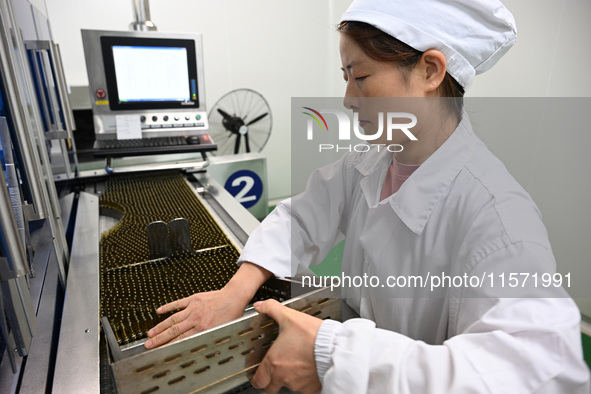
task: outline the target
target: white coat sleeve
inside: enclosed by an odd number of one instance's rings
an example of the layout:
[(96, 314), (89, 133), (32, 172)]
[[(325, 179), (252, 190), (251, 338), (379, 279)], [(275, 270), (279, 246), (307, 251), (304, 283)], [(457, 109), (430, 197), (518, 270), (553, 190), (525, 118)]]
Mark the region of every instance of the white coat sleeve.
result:
[[(316, 362), (324, 393), (455, 393), (589, 393), (589, 372), (582, 358), (579, 310), (561, 287), (547, 293), (560, 298), (460, 298), (456, 333), (439, 345), (431, 345), (394, 332), (376, 328), (372, 320), (354, 319), (341, 323), (324, 321), (315, 342)], [(502, 260), (521, 258), (522, 250), (508, 252), (502, 251), (493, 257)]]
[(351, 158), (347, 155), (331, 165), (315, 170), (308, 180), (306, 190), (301, 194), (280, 203), (256, 229), (250, 236), (238, 261), (239, 264), (246, 261), (260, 266), (280, 277), (290, 277), (321, 261), (333, 247), (339, 233), (339, 227), (345, 207), (345, 188), (347, 173), (350, 169), (346, 164)]

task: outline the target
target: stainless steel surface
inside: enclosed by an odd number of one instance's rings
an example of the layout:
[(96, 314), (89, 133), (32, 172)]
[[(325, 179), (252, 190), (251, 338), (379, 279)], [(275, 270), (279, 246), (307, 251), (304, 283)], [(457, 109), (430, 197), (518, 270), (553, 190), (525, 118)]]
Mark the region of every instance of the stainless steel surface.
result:
[(60, 201), (60, 210), (62, 214), (62, 219), (64, 223), (69, 223), (72, 214), (73, 206), (75, 198), (75, 194), (76, 193), (72, 192), (59, 199), (61, 200)]
[(70, 107), (74, 110), (84, 110), (91, 109), (90, 97), (88, 93), (90, 88), (87, 86), (69, 86), (70, 92), (69, 99)]
[[(37, 86), (45, 86), (44, 74), (41, 68), (39, 63), (40, 59), (38, 58), (39, 54), (37, 53), (33, 53), (33, 61), (31, 62), (33, 70), (33, 74), (37, 82)], [(43, 112), (43, 113), (50, 114), (50, 110), (52, 113), (54, 110), (50, 105), (50, 98), (45, 96), (46, 95), (41, 95), (39, 104)], [(25, 43), (25, 47), (30, 51), (34, 51), (42, 48), (38, 48), (38, 41), (29, 41)], [(49, 125), (48, 130), (44, 130), (48, 133), (63, 133), (63, 131), (55, 129), (55, 123)], [(60, 136), (56, 134), (56, 138), (60, 138)], [(48, 118), (47, 120), (48, 124), (50, 123)]]
[[(6, 346), (3, 357), (4, 362), (0, 364), (0, 391), (4, 393), (14, 393), (18, 384), (18, 379), (22, 368), (23, 362), (23, 358), (17, 358), (17, 354), (14, 350), (16, 347), (12, 336), (5, 336), (3, 335)], [(6, 326), (6, 320), (4, 316), (0, 316), (0, 328), (4, 329)], [(0, 307), (5, 308), (2, 301), (0, 298)]]
[(206, 174), (198, 172), (193, 175), (193, 179), (195, 191), (210, 210), (210, 212), (222, 227), (226, 233), (233, 235), (238, 242), (241, 248), (246, 242), (249, 236), (256, 228), (260, 223), (257, 219), (244, 209), (244, 207), (217, 182)]
[[(59, 48), (54, 42), (45, 40), (37, 40), (24, 42), (25, 47), (30, 53), (30, 63), (36, 83), (35, 85), (38, 91), (39, 104), (45, 116), (43, 137), (48, 140), (61, 140), (56, 141), (58, 148), (56, 153), (52, 155), (52, 164), (61, 177), (73, 178), (77, 163), (76, 154), (71, 155), (74, 163), (70, 163), (70, 156), (65, 140), (72, 138), (73, 124), (73, 117), (69, 105), (67, 88), (59, 54)], [(60, 168), (55, 164), (60, 162)], [(70, 139), (70, 144), (74, 143)]]
[(24, 45), (13, 10), (11, 1), (6, 0), (0, 0), (0, 60), (2, 68), (2, 75), (6, 96), (6, 105), (9, 109), (22, 161), (19, 170), (22, 174), (26, 174), (25, 180), (33, 205), (23, 205), (23, 212), (25, 219), (31, 221), (48, 217), (51, 229), (62, 279), (65, 282), (65, 270), (69, 256), (69, 251), (66, 244), (64, 229), (60, 219), (59, 202), (56, 191), (52, 172), (43, 134), (40, 112), (35, 96)]
[(168, 233), (168, 228), (167, 224), (161, 221), (157, 221), (149, 224), (146, 228), (146, 232), (149, 250), (149, 256), (150, 260), (153, 260), (170, 257), (171, 251)]
[(52, 42), (48, 41), (26, 41), (24, 44), (26, 49), (32, 52), (33, 58), (32, 64), (34, 69), (38, 89), (42, 90), (39, 95), (42, 109), (47, 115), (46, 120), (48, 127), (46, 131), (63, 132), (63, 138), (68, 137), (60, 115), (60, 100), (58, 97), (59, 92), (56, 79), (54, 77), (55, 60), (52, 54)]
[(16, 349), (11, 349), (17, 352), (21, 356), (27, 356), (29, 349), (31, 340), (35, 332), (37, 323), (27, 282), (25, 277), (11, 279), (6, 282), (2, 283), (3, 296), (5, 305), (10, 303), (10, 307), (5, 309), (8, 321), (12, 329), (11, 335), (14, 337)]
[(21, 193), (21, 185), (18, 176), (13, 155), (13, 145), (11, 140), (6, 117), (0, 117), (0, 144), (2, 147), (4, 158), (4, 164), (6, 171), (6, 184), (8, 188), (8, 192), (15, 218), (17, 227), (21, 237), (21, 241), (26, 242), (26, 232), (23, 211), (23, 203), (24, 199)]
[(18, 69), (16, 56), (14, 52), (14, 42), (23, 42), (19, 38), (10, 0), (1, 0), (0, 5), (0, 63), (2, 70), (1, 75), (5, 89), (5, 98), (7, 107), (12, 109), (12, 120), (19, 143), (18, 149), (22, 158), (22, 171), (27, 174), (26, 184), (29, 189), (32, 201), (23, 207), (24, 215), (27, 220), (35, 220), (45, 218), (47, 214), (47, 205), (43, 191), (42, 174), (37, 164), (38, 158), (33, 139), (35, 134), (32, 130), (33, 126), (25, 105), (26, 99), (22, 96), (27, 90), (23, 82), (19, 77), (19, 73), (24, 69)]
[[(36, 174), (43, 182), (42, 190), (44, 199), (49, 203), (47, 216), (51, 228), (62, 282), (65, 283), (65, 278), (69, 256), (63, 223), (61, 219), (61, 208), (55, 186), (51, 162), (45, 139), (38, 102), (30, 99), (28, 104), (29, 116), (33, 122), (34, 127), (29, 130), (33, 134), (34, 140), (33, 148), (38, 154), (36, 163), (39, 170)], [(50, 60), (53, 44), (49, 41), (37, 41), (41, 48), (49, 48), (40, 54), (43, 61), (42, 72), (45, 76), (44, 80), (48, 85), (47, 92), (51, 98), (51, 107), (56, 118), (61, 120), (59, 105), (57, 98), (57, 87), (54, 82), (53, 73), (54, 63)], [(18, 45), (19, 49), (17, 53), (19, 54), (22, 70), (28, 70), (28, 63), (25, 57), (25, 45), (21, 38)], [(31, 77), (23, 77), (25, 90), (31, 98), (36, 95)], [(67, 151), (62, 144), (62, 152), (64, 163), (69, 166)], [(55, 126), (55, 130), (63, 130), (60, 120)]]
[[(10, 331), (10, 327), (5, 313), (0, 314), (0, 332), (2, 336), (3, 343), (5, 347), (5, 352), (8, 357), (11, 368), (14, 374), (17, 370), (16, 355), (13, 351), (13, 348), (16, 352), (16, 346), (15, 342), (14, 337)], [(7, 306), (4, 304), (4, 298), (2, 295), (0, 298), (0, 310), (5, 311)]]
[(70, 393), (79, 392), (98, 393), (100, 388), (99, 379), (99, 232), (98, 224), (99, 218), (98, 197), (82, 192), (79, 197), (78, 214), (76, 220), (70, 265), (66, 290), (59, 341), (57, 352), (53, 388), (54, 393)]
[(158, 29), (150, 19), (149, 0), (132, 0), (132, 4), (134, 16), (135, 20), (129, 26), (130, 30), (141, 31), (154, 31)]
[(59, 272), (57, 262), (54, 251), (50, 248), (51, 253), (48, 260), (38, 262), (48, 267), (44, 273), (40, 268), (38, 281), (43, 283), (43, 290), (37, 311), (37, 322), (38, 328), (32, 340), (28, 355), (24, 373), (21, 381), (20, 388), (20, 393), (40, 393), (45, 392), (51, 377), (53, 362), (52, 348), (55, 344), (56, 339), (54, 335), (59, 328), (59, 321), (56, 325), (55, 318), (56, 311), (59, 307), (58, 302), (62, 293), (61, 286), (59, 280)]
[(73, 114), (68, 97), (69, 96), (68, 92), (67, 83), (65, 77), (59, 44), (52, 42), (51, 45), (50, 55), (55, 66), (57, 87), (64, 119), (65, 127), (69, 138), (73, 138), (73, 131), (75, 128), (75, 124)]
[[(68, 137), (68, 142), (72, 148), (70, 151), (66, 146), (66, 140), (61, 140), (62, 152), (64, 158), (64, 162), (66, 166), (66, 174), (68, 178), (73, 178), (76, 174), (78, 170), (78, 160), (75, 141), (73, 137), (73, 133), (75, 129), (75, 124), (73, 112), (70, 103), (68, 89), (59, 44), (52, 42), (53, 51), (50, 53), (53, 57), (56, 68), (56, 76), (58, 84), (58, 88), (65, 126)], [(72, 169), (70, 161), (72, 161), (73, 167)]]
[[(0, 312), (2, 316), (0, 323), (0, 328), (4, 342), (7, 346), (7, 350), (13, 372), (17, 370), (16, 362), (13, 351), (22, 356), (27, 355), (32, 337), (36, 328), (36, 318), (26, 276), (30, 269), (26, 255), (24, 242), (16, 222), (15, 215), (9, 194), (7, 181), (4, 175), (4, 168), (0, 166), (0, 237), (2, 244), (0, 262), (0, 271), (1, 305)], [(6, 149), (12, 149), (9, 144)]]
[(109, 174), (118, 173), (132, 173), (144, 171), (170, 170), (173, 169), (183, 169), (202, 170), (208, 167), (209, 163), (209, 158), (206, 157), (205, 160), (185, 162), (173, 162), (157, 164), (151, 163), (144, 165), (139, 165), (128, 167), (113, 167), (113, 158), (109, 157), (106, 159), (105, 172)]
[[(180, 168), (189, 168), (194, 167), (194, 163), (199, 163), (203, 160), (201, 153), (184, 153), (182, 154), (152, 155), (142, 156), (136, 156), (117, 158), (111, 159), (111, 166), (116, 169), (119, 168), (125, 169), (133, 167), (140, 167), (152, 165), (158, 166), (171, 165), (184, 166)], [(80, 163), (78, 178), (85, 178), (109, 175), (105, 168), (106, 166), (106, 159), (98, 159), (92, 161)]]
[(29, 350), (27, 360), (18, 356), (15, 343), (11, 340), (10, 352), (6, 352), (4, 356), (11, 355), (15, 360), (16, 372), (12, 371), (8, 360), (0, 365), (0, 393), (16, 392), (17, 382), (23, 388), (21, 392), (43, 392), (44, 390), (35, 389), (44, 385), (48, 378), (53, 361), (51, 352), (52, 340), (52, 333), (55, 328), (55, 309), (59, 306), (59, 302), (56, 298), (56, 294), (58, 279), (58, 270), (52, 243), (51, 231), (46, 219), (43, 225), (31, 233), (31, 241), (32, 249), (35, 250), (31, 272), (36, 274), (30, 278), (30, 291), (33, 309), (37, 314), (37, 329), (32, 339)]
[[(22, 187), (23, 197), (19, 196), (15, 199), (28, 201), (23, 207), (23, 226), (18, 225), (32, 266), (31, 275), (24, 275), (1, 283), (3, 304), (0, 308), (1, 315), (7, 319), (10, 326), (10, 337), (5, 342), (8, 347), (6, 355), (14, 356), (12, 366), (7, 357), (0, 367), (0, 392), (47, 392), (47, 381), (53, 377), (54, 347), (56, 338), (53, 334), (61, 317), (61, 300), (57, 294), (59, 289), (58, 276), (65, 280), (65, 267), (69, 253), (60, 216), (60, 210), (45, 138), (40, 108), (32, 77), (32, 65), (28, 60), (22, 34), (33, 39), (42, 35), (47, 38), (50, 34), (47, 22), (39, 12), (36, 5), (23, 0), (0, 0), (0, 73), (4, 107), (7, 111), (17, 159), (15, 164), (22, 183), (15, 188)], [(18, 22), (14, 9), (15, 5), (25, 8), (36, 22), (32, 31)], [(39, 59), (46, 67), (40, 71), (45, 74), (44, 84), (58, 87), (59, 81), (53, 74), (50, 59), (46, 56)], [(48, 95), (55, 115), (58, 95), (54, 92)], [(6, 234), (3, 230), (2, 238), (3, 242), (15, 233)], [(2, 210), (0, 220), (10, 217), (6, 211)], [(0, 189), (4, 190), (6, 182), (0, 179)], [(58, 262), (62, 268), (59, 276)], [(52, 256), (50, 264), (47, 256)], [(60, 119), (59, 113), (54, 119)]]
[(14, 278), (26, 275), (29, 271), (24, 245), (15, 217), (7, 187), (7, 182), (4, 173), (4, 169), (0, 167), (0, 233), (5, 248), (4, 253), (6, 258), (0, 258), (0, 281), (4, 282)]
[(30, 220), (37, 220), (45, 217), (49, 217), (59, 253), (58, 258), (67, 260), (68, 251), (64, 247), (62, 232), (58, 231), (59, 227), (56, 223), (56, 215), (59, 216), (59, 210), (55, 210), (59, 200), (55, 193), (55, 186), (53, 182), (53, 176), (42, 127), (41, 113), (37, 103), (35, 91), (29, 70), (29, 66), (24, 43), (10, 2), (5, 2), (8, 6), (7, 15), (12, 27), (9, 31), (10, 43), (6, 52), (11, 56), (11, 64), (15, 71), (10, 70), (15, 84), (17, 101), (9, 103), (8, 107), (12, 110), (13, 119), (18, 115), (20, 121), (13, 121), (19, 143), (25, 147), (25, 154), (31, 155), (34, 167), (32, 172), (27, 172), (31, 169), (25, 165), (20, 170), (26, 172), (27, 178), (35, 178), (34, 184), (40, 183), (41, 198), (44, 204), (49, 203), (46, 207), (46, 214), (39, 216), (40, 212), (32, 211), (29, 206), (25, 206), (25, 219)]
[(170, 236), (170, 245), (172, 253), (184, 253), (194, 255), (195, 253), (191, 245), (190, 232), (190, 226), (189, 221), (185, 218), (178, 218), (171, 221), (168, 225), (169, 232)]
[[(255, 313), (175, 343), (118, 361), (112, 365), (118, 393), (156, 392), (173, 393), (220, 393), (247, 382), (254, 372), (278, 333), (279, 328), (276, 322), (264, 315)], [(284, 303), (285, 305), (320, 318), (341, 319), (341, 300), (329, 291), (328, 287), (310, 292), (304, 297), (295, 298)]]
[(108, 345), (111, 358), (116, 362), (122, 359), (123, 357), (121, 349), (117, 342), (117, 341), (110, 324), (106, 317), (102, 317), (100, 321), (104, 337), (105, 336), (107, 344)]
[[(60, 70), (54, 51), (56, 45), (50, 41), (37, 40), (39, 41), (28, 41), (23, 44), (25, 48), (31, 52), (33, 60), (31, 64), (37, 81), (36, 85), (40, 90), (37, 95), (40, 99), (40, 105), (47, 115), (46, 118), (47, 130), (38, 129), (37, 142), (39, 149), (39, 161), (38, 165), (41, 169), (40, 175), (45, 182), (44, 196), (50, 203), (50, 221), (55, 240), (55, 244), (61, 275), (65, 279), (66, 266), (69, 258), (69, 252), (66, 244), (64, 230), (60, 217), (61, 210), (53, 179), (50, 156), (46, 148), (45, 139), (52, 138), (70, 138), (72, 133), (68, 131), (67, 123), (71, 116), (66, 112), (67, 98), (67, 91), (61, 89), (59, 80)], [(63, 140), (62, 140), (58, 142), (66, 177), (70, 179), (74, 175), (70, 163), (68, 150)], [(39, 127), (43, 124), (38, 122)]]

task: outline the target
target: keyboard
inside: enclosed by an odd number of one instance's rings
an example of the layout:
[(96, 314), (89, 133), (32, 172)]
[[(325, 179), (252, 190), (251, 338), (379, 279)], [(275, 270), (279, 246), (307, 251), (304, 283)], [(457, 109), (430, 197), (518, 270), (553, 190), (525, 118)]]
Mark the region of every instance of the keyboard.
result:
[(186, 137), (182, 136), (170, 137), (160, 137), (136, 139), (114, 140), (95, 140), (93, 148), (93, 153), (95, 157), (118, 157), (142, 155), (168, 154), (212, 151), (217, 149), (217, 144), (216, 146), (208, 135)]

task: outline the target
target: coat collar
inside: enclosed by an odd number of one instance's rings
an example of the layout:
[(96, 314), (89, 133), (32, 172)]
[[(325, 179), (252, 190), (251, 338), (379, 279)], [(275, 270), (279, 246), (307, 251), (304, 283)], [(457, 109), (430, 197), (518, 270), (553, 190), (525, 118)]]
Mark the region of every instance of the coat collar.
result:
[[(381, 203), (389, 203), (392, 208), (410, 230), (417, 234), (421, 234), (434, 208), (441, 197), (448, 188), (472, 155), (477, 139), (472, 130), (468, 115), (464, 112), (462, 120), (450, 137), (404, 182), (399, 191)], [(354, 167), (363, 175), (360, 185), (369, 206), (373, 207), (380, 203), (379, 199), (387, 169), (392, 161), (392, 154), (384, 149), (372, 160), (363, 160)]]

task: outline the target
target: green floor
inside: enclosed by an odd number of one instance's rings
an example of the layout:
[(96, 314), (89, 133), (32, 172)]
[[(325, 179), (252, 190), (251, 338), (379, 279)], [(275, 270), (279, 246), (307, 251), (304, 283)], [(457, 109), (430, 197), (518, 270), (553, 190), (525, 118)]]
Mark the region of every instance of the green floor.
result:
[(582, 334), (582, 338), (583, 348), (584, 358), (589, 368), (591, 368), (591, 337), (588, 336), (584, 334)]
[[(341, 271), (341, 262), (343, 254), (344, 241), (334, 247), (331, 251), (321, 263), (315, 266), (310, 267), (315, 274), (319, 276), (328, 276), (339, 275)], [(591, 368), (591, 337), (590, 337), (582, 333), (582, 339), (584, 358), (589, 368)], [(269, 213), (273, 210), (274, 206), (269, 209)]]

